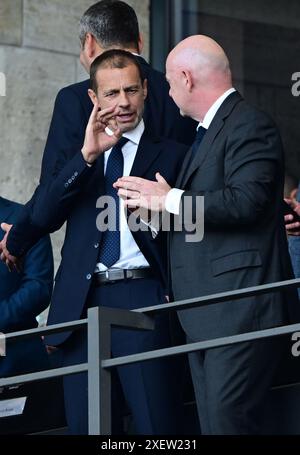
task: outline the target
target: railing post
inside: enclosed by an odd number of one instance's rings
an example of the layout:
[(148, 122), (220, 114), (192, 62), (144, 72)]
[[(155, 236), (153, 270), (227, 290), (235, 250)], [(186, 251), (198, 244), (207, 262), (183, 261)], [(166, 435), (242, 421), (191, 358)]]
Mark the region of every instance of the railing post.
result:
[(88, 411), (89, 435), (107, 435), (111, 434), (111, 373), (110, 369), (101, 368), (101, 360), (110, 358), (111, 352), (111, 329), (110, 325), (106, 323), (106, 317), (102, 318), (101, 314), (105, 309), (97, 307), (88, 310)]

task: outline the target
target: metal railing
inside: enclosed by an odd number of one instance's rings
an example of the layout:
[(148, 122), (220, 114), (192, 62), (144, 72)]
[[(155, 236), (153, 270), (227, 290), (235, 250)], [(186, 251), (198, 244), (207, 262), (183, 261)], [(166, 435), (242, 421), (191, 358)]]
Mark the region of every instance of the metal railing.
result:
[(84, 372), (88, 373), (88, 395), (89, 435), (106, 435), (111, 434), (111, 406), (110, 402), (111, 390), (111, 379), (110, 370), (119, 366), (170, 356), (179, 355), (201, 350), (236, 344), (242, 342), (274, 337), (300, 331), (300, 323), (214, 339), (135, 354), (115, 358), (111, 358), (111, 327), (124, 327), (137, 330), (152, 330), (154, 326), (153, 316), (158, 313), (169, 311), (175, 311), (203, 306), (211, 304), (231, 301), (235, 299), (268, 293), (294, 287), (300, 287), (300, 279), (295, 279), (273, 283), (227, 292), (138, 309), (130, 311), (103, 307), (90, 308), (86, 319), (57, 325), (7, 334), (5, 339), (9, 343), (16, 340), (74, 330), (79, 330), (87, 327), (88, 335), (88, 359), (87, 363), (0, 379), (0, 387), (16, 385), (41, 380)]

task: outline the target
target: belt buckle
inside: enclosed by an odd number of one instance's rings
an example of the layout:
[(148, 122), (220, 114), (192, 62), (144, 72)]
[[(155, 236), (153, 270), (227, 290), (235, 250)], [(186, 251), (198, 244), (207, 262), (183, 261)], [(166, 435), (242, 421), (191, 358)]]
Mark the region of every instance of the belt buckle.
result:
[(109, 282), (113, 283), (120, 280), (124, 279), (125, 277), (124, 271), (121, 269), (116, 269), (114, 270), (106, 270), (105, 273), (106, 278)]
[(125, 273), (125, 281), (128, 281), (129, 279), (133, 279), (134, 274), (132, 270), (129, 269), (124, 271)]

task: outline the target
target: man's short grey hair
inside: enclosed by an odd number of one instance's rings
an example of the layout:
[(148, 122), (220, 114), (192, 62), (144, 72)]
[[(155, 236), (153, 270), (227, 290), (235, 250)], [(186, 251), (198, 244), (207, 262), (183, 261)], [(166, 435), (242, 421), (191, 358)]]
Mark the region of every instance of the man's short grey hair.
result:
[(79, 37), (83, 47), (84, 45), (87, 33), (91, 33), (103, 49), (109, 49), (115, 47), (127, 48), (132, 47), (138, 50), (139, 34), (139, 28), (136, 14), (132, 7), (122, 1), (114, 0), (102, 0), (91, 6), (83, 15), (79, 23)]

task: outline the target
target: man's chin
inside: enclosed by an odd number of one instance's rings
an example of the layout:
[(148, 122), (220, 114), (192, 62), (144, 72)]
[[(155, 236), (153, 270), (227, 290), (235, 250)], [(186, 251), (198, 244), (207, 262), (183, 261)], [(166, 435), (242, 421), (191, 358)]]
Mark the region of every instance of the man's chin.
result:
[(130, 122), (118, 123), (118, 127), (120, 130), (122, 134), (132, 130), (136, 128), (139, 123), (139, 121), (134, 121), (136, 122)]

